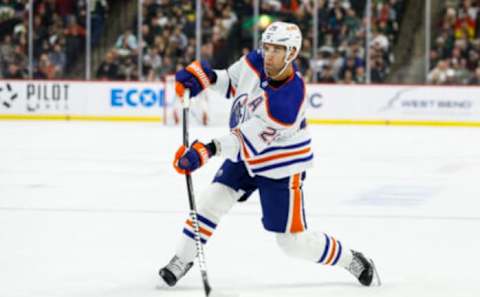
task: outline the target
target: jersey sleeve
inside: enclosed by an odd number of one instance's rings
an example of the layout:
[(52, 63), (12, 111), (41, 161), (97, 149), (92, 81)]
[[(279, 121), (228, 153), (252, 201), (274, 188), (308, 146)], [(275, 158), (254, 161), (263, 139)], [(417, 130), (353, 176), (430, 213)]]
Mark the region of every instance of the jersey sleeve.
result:
[(211, 85), (211, 89), (217, 92), (226, 98), (230, 98), (234, 94), (237, 87), (240, 75), (241, 68), (244, 57), (238, 60), (226, 69), (220, 70), (214, 70), (217, 76), (217, 80), (215, 84)]

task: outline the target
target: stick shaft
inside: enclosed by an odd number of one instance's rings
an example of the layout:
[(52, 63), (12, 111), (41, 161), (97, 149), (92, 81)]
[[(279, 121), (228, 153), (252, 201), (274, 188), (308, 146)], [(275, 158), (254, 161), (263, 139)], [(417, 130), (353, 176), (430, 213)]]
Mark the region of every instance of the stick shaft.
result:
[[(190, 216), (193, 224), (194, 230), (195, 243), (197, 251), (197, 256), (203, 284), (206, 296), (209, 296), (211, 289), (208, 279), (205, 256), (203, 248), (203, 244), (201, 243), (200, 230), (194, 194), (193, 184), (191, 175), (187, 172), (185, 176), (186, 177), (186, 181), (188, 196), (190, 211)], [(189, 91), (190, 90), (186, 89), (183, 99), (183, 143), (185, 147), (189, 148), (189, 114), (190, 96)]]

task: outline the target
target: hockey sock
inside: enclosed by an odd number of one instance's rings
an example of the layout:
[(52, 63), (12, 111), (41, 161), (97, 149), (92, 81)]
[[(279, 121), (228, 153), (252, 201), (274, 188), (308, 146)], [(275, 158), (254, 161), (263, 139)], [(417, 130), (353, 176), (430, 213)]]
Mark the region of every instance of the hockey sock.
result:
[[(212, 183), (206, 190), (199, 201), (198, 212), (197, 216), (199, 224), (201, 242), (204, 244), (209, 240), (221, 219), (233, 206), (241, 196), (242, 192), (237, 192), (230, 188), (222, 184), (216, 183)], [(192, 262), (196, 256), (197, 251), (195, 244), (195, 239), (193, 223), (189, 217), (185, 223), (181, 238), (177, 246), (176, 255), (186, 263)]]
[(318, 261), (318, 263), (334, 266), (338, 264), (340, 266), (346, 268), (349, 266), (353, 258), (351, 250), (342, 245), (342, 243), (335, 238), (324, 233), (323, 235), (325, 240), (324, 239), (323, 252), (321, 257)]
[(321, 232), (312, 232), (307, 230), (299, 233), (281, 233), (277, 234), (277, 242), (281, 249), (288, 255), (293, 257), (300, 258), (310, 261), (316, 262), (321, 264), (333, 266), (337, 265), (345, 268), (348, 267), (353, 257), (350, 249), (346, 247), (339, 241), (333, 237)]
[[(191, 219), (192, 218), (188, 218), (185, 223), (182, 236), (176, 250), (176, 255), (186, 263), (193, 262), (197, 252), (195, 244), (195, 235), (193, 223)], [(198, 221), (199, 225), (200, 237), (202, 244), (206, 244), (209, 238), (212, 236), (217, 224), (211, 220), (201, 214), (197, 214)]]

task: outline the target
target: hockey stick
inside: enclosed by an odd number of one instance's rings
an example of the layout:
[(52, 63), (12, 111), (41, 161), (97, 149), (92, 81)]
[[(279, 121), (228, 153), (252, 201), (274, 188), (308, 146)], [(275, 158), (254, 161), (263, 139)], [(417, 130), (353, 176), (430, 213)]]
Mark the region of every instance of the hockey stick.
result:
[[(208, 297), (232, 297), (237, 295), (229, 295), (221, 293), (217, 291), (212, 291), (208, 278), (206, 264), (205, 256), (202, 242), (201, 244), (200, 230), (197, 212), (191, 175), (188, 172), (185, 174), (189, 201), (190, 214), (194, 231), (194, 236), (197, 252), (198, 261), (205, 294)], [(183, 145), (188, 148), (189, 144), (189, 117), (190, 97), (190, 93), (188, 89), (186, 89), (183, 98), (183, 118), (182, 122), (183, 130)]]
[[(190, 211), (190, 215), (192, 220), (193, 225), (195, 242), (197, 251), (197, 255), (202, 279), (204, 290), (206, 296), (210, 296), (211, 291), (211, 287), (208, 280), (205, 258), (203, 247), (201, 241), (197, 211), (194, 195), (192, 180), (191, 174), (187, 172), (185, 175), (189, 202)], [(189, 120), (190, 94), (189, 90), (185, 89), (183, 100), (183, 117), (182, 121), (183, 131), (183, 143), (185, 147), (189, 148)]]

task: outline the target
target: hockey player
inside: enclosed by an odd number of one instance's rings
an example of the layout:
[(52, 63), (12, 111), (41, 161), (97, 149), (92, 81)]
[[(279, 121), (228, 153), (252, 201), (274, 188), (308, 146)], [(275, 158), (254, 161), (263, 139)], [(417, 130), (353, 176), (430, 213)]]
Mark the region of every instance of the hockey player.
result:
[[(303, 193), (302, 188), (305, 178), (305, 171), (312, 166), (313, 154), (305, 117), (305, 86), (294, 62), (301, 48), (302, 38), (298, 25), (282, 22), (275, 22), (268, 26), (262, 35), (260, 49), (250, 52), (225, 70), (212, 70), (206, 63), (196, 61), (176, 73), (176, 91), (180, 97), (187, 87), (193, 98), (207, 87), (233, 98), (230, 120), (230, 132), (207, 143), (196, 141), (188, 148), (181, 146), (176, 153), (173, 166), (180, 173), (193, 172), (215, 156), (226, 158), (211, 184), (199, 201), (198, 212), (201, 240), (205, 244), (223, 217), (237, 202), (246, 200), (255, 190), (259, 191), (263, 217), (262, 222), (265, 229), (275, 233), (278, 245), (287, 255), (326, 265), (343, 267), (353, 274), (363, 286), (371, 286), (374, 275), (374, 265), (362, 253), (351, 250), (335, 238), (327, 234), (308, 231), (303, 206)], [(172, 287), (191, 269), (196, 253), (192, 221), (187, 219), (176, 253), (169, 263), (159, 271), (160, 282)]]

